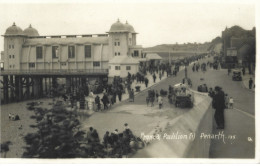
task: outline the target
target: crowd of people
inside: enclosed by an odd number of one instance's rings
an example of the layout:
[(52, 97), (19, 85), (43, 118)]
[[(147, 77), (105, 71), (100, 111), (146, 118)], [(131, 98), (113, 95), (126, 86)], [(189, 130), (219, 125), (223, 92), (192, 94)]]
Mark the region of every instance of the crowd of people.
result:
[[(88, 152), (93, 154), (94, 155), (96, 153), (100, 153), (105, 152), (107, 157), (121, 157), (126, 156), (131, 153), (133, 153), (138, 149), (143, 148), (145, 144), (144, 143), (139, 137), (136, 137), (130, 129), (127, 123), (125, 123), (124, 126), (124, 130), (120, 133), (118, 129), (116, 129), (112, 132), (106, 131), (103, 137), (103, 139), (100, 138), (98, 133), (97, 130), (92, 127), (89, 127), (89, 129), (86, 134), (86, 136), (83, 141), (89, 145), (92, 145)], [(100, 148), (95, 148), (98, 147)]]

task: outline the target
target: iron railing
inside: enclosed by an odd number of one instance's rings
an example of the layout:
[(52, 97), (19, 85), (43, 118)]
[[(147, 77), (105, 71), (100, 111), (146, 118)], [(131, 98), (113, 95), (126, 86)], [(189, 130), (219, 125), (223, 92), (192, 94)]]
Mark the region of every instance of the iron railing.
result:
[(35, 70), (4, 70), (0, 71), (0, 75), (104, 75), (108, 74), (108, 69), (37, 69)]

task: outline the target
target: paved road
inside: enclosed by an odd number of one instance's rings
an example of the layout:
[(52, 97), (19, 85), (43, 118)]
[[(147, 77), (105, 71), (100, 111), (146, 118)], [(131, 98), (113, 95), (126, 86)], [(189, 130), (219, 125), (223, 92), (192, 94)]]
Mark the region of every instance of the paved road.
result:
[[(238, 82), (232, 81), (231, 74), (229, 77), (227, 74), (227, 70), (213, 70), (209, 69), (206, 73), (201, 72), (197, 73), (193, 73), (189, 69), (189, 77), (192, 79), (195, 90), (199, 83), (206, 83), (210, 87), (214, 87), (218, 85), (222, 87), (225, 93), (234, 98), (234, 109), (226, 109), (225, 114), (225, 122), (226, 122), (224, 130), (216, 130), (216, 124), (213, 130), (213, 134), (218, 134), (219, 131), (223, 131), (226, 138), (225, 142), (213, 139), (211, 144), (210, 153), (210, 158), (254, 158), (255, 152), (255, 120), (254, 116), (255, 114), (255, 93), (247, 89), (243, 86), (242, 82)], [(236, 137), (232, 139), (228, 139), (229, 136)], [(204, 81), (201, 81), (200, 78), (204, 78)]]
[[(213, 139), (211, 144), (210, 153), (210, 158), (254, 158), (255, 154), (255, 117), (254, 119), (255, 111), (255, 93), (245, 88), (241, 82), (232, 81), (232, 76), (227, 76), (227, 70), (217, 70), (209, 69), (204, 73), (200, 71), (198, 72), (192, 72), (191, 65), (188, 69), (188, 75), (191, 79), (193, 84), (192, 88), (196, 90), (198, 85), (205, 83), (210, 87), (221, 86), (226, 94), (234, 98), (234, 109), (226, 109), (225, 114), (225, 119), (226, 125), (224, 130), (216, 130), (215, 120), (214, 123), (213, 134), (217, 134), (223, 131), (225, 135), (225, 140), (223, 141)], [(163, 89), (168, 90), (168, 86), (181, 82), (184, 76), (184, 70), (178, 73), (177, 77), (171, 77), (162, 82), (156, 86), (153, 87), (153, 89), (158, 90)], [(136, 96), (135, 104), (141, 104), (145, 103), (145, 99), (148, 93), (142, 93)], [(206, 59), (199, 62), (206, 62), (213, 59)], [(168, 102), (164, 103), (168, 106)], [(199, 79), (204, 77), (204, 80)]]

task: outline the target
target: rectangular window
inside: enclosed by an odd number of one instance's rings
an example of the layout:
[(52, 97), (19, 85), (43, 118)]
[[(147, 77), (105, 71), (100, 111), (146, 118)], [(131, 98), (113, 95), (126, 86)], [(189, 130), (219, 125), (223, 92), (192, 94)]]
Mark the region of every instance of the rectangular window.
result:
[(59, 51), (58, 46), (52, 46), (52, 58), (58, 58)]
[(43, 58), (42, 51), (42, 47), (36, 47), (36, 59), (42, 59)]
[(9, 49), (11, 49), (11, 45), (9, 45)]
[(9, 68), (12, 68), (12, 65), (9, 65)]
[(11, 59), (11, 57), (13, 56), (9, 55), (9, 59)]
[(99, 67), (100, 66), (100, 62), (93, 62), (93, 66), (95, 67)]
[(13, 68), (15, 68), (15, 65), (13, 65)]
[(69, 46), (68, 49), (68, 58), (75, 58), (75, 47), (73, 46)]
[(29, 68), (35, 68), (35, 63), (29, 63)]
[(131, 66), (126, 66), (126, 70), (131, 70)]
[(118, 46), (120, 46), (120, 42), (118, 42)]
[(117, 53), (115, 51), (115, 56), (117, 56)]
[(120, 70), (120, 66), (115, 66), (115, 70)]
[(86, 45), (85, 48), (85, 58), (90, 58), (91, 56), (91, 45)]
[(118, 56), (120, 56), (120, 52), (118, 52)]
[(15, 57), (13, 54), (13, 59)]
[(12, 45), (13, 50), (14, 49), (14, 45)]
[(117, 42), (115, 42), (114, 44), (116, 47), (117, 43)]
[(134, 56), (137, 57), (139, 57), (139, 52), (135, 50), (134, 52)]

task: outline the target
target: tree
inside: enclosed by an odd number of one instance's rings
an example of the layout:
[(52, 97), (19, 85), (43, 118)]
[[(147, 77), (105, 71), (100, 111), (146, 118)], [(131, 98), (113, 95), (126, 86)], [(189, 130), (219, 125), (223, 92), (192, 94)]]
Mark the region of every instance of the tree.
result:
[(6, 155), (9, 150), (9, 145), (13, 144), (9, 141), (7, 141), (3, 143), (2, 142), (0, 152), (3, 153), (4, 153), (4, 158), (6, 158)]
[(26, 150), (23, 155), (23, 157), (38, 158), (64, 158), (85, 157), (89, 157), (86, 146), (82, 146), (82, 141), (84, 144), (84, 132), (80, 130), (80, 124), (75, 113), (67, 111), (64, 107), (56, 106), (49, 110), (45, 109), (39, 108), (34, 109), (36, 115), (31, 117), (37, 121), (37, 125), (31, 125), (32, 128), (38, 129), (36, 133), (31, 133), (27, 134), (24, 138), (27, 145), (25, 148)]

